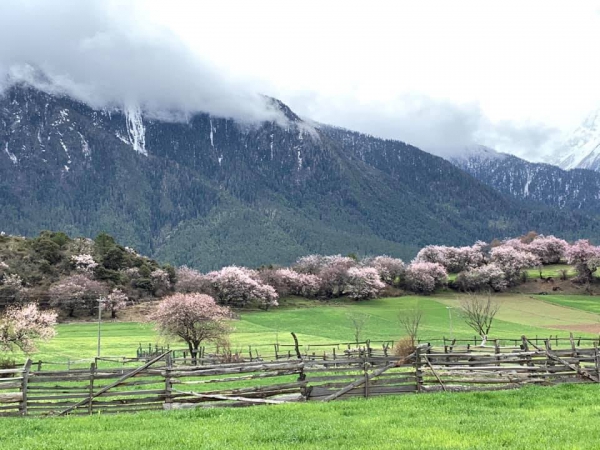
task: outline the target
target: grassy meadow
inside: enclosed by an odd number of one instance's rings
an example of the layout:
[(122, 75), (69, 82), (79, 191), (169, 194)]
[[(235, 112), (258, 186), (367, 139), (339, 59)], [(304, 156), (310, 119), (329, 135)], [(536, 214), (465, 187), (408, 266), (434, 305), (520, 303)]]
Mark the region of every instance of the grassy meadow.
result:
[[(459, 316), (460, 296), (454, 293), (441, 293), (430, 297), (412, 296), (379, 299), (363, 302), (341, 299), (324, 302), (293, 298), (283, 299), (281, 307), (268, 311), (241, 312), (240, 319), (233, 322), (234, 330), (231, 339), (233, 350), (247, 351), (249, 345), (260, 352), (272, 352), (272, 343), (293, 344), (290, 332), (296, 332), (302, 347), (313, 344), (353, 342), (354, 331), (349, 316), (356, 315), (368, 318), (362, 333), (362, 338), (374, 341), (393, 340), (403, 337), (404, 333), (397, 318), (416, 308), (423, 311), (420, 339), (427, 341), (436, 341), (442, 337), (473, 338), (474, 333)], [(503, 294), (495, 296), (501, 307), (491, 333), (491, 338), (517, 338), (522, 335), (546, 337), (553, 335), (567, 336), (570, 330), (576, 335), (591, 336), (590, 327), (600, 326), (600, 308), (591, 296), (574, 295), (552, 296), (538, 296), (522, 294)], [(88, 360), (96, 355), (97, 335), (97, 322), (76, 322), (58, 325), (58, 336), (49, 342), (41, 344), (37, 353), (31, 359), (64, 364), (68, 361)], [(136, 322), (104, 321), (102, 325), (102, 355), (133, 357), (139, 345), (168, 343), (155, 332), (151, 324)], [(181, 342), (170, 342), (171, 347), (184, 348)]]
[[(313, 449), (331, 448), (482, 449), (520, 448), (537, 449), (592, 449), (600, 437), (595, 421), (600, 415), (600, 390), (595, 384), (528, 387), (515, 391), (392, 396), (325, 403), (315, 402), (246, 408), (203, 409), (180, 411), (45, 418), (0, 418), (0, 446), (1, 450), (24, 449), (121, 449), (125, 448), (230, 449), (300, 448)], [(292, 344), (290, 331), (297, 332), (301, 345), (352, 341), (354, 332), (348, 315), (368, 316), (362, 336), (374, 341), (396, 339), (404, 334), (397, 319), (417, 307), (423, 311), (421, 340), (445, 337), (471, 338), (474, 334), (458, 315), (460, 296), (446, 292), (427, 297), (413, 296), (385, 298), (359, 303), (345, 299), (323, 302), (295, 298), (283, 299), (281, 307), (268, 311), (242, 311), (231, 338), (233, 348), (271, 348), (273, 343)], [(490, 338), (514, 338), (524, 333), (530, 336), (568, 335), (570, 329), (577, 335), (592, 336), (590, 329), (600, 324), (600, 310), (593, 296), (571, 295), (533, 295), (512, 293), (495, 296), (501, 304)], [(59, 325), (57, 337), (39, 348), (33, 359), (64, 364), (66, 360), (83, 360), (95, 357), (98, 324), (78, 322)], [(102, 324), (102, 355), (133, 356), (139, 344), (162, 343), (150, 323), (107, 321)]]
[(600, 415), (600, 389), (595, 385), (583, 385), (561, 385), (553, 387), (529, 387), (514, 391), (457, 393), (393, 396), (325, 403), (312, 402), (248, 408), (201, 409), (195, 410), (117, 415), (102, 415), (39, 419), (8, 418), (0, 419), (0, 446), (3, 450), (42, 449), (48, 450), (119, 449), (237, 449), (468, 449), (596, 449), (600, 436), (597, 420)]

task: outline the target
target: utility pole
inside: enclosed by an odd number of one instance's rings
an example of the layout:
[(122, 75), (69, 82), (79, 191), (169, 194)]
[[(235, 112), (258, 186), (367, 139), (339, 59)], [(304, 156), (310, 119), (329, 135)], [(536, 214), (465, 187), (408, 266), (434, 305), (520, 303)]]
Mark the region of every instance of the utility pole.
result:
[(99, 297), (101, 298), (97, 299), (98, 305), (98, 328), (97, 349), (97, 357), (100, 357), (101, 349), (101, 330), (102, 310), (103, 304), (104, 304), (106, 300), (104, 297)]
[(445, 308), (447, 308), (449, 315), (449, 319), (450, 335), (452, 339), (454, 339), (453, 332), (452, 317), (451, 310), (454, 308), (452, 307), (448, 306)]

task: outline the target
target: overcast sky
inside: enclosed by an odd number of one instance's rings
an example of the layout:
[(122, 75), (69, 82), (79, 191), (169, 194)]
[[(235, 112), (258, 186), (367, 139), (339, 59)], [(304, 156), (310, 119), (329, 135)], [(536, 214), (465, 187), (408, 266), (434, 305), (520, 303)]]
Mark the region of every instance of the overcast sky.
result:
[(477, 142), (533, 159), (540, 159), (564, 133), (576, 126), (592, 110), (600, 107), (600, 1), (480, 1), (309, 1), (191, 1), (1, 0), (0, 15), (0, 69), (16, 78), (33, 78), (26, 63), (43, 69), (52, 83), (93, 104), (138, 102), (159, 112), (206, 110), (215, 114), (266, 120), (273, 116), (256, 93), (279, 97), (302, 116), (384, 137), (400, 139), (441, 154)]

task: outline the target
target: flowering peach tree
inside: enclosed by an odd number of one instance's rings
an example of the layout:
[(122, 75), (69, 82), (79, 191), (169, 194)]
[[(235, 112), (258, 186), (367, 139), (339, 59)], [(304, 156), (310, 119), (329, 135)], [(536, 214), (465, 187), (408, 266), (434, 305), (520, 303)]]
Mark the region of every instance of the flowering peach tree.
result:
[(22, 351), (26, 353), (30, 353), (36, 350), (35, 342), (39, 340), (45, 341), (50, 339), (55, 336), (55, 327), (57, 318), (57, 314), (52, 311), (40, 311), (36, 304), (31, 303), (20, 307), (13, 306), (8, 308), (0, 318), (0, 352), (12, 352), (16, 350)]
[(163, 299), (150, 317), (155, 323), (156, 329), (163, 335), (181, 339), (186, 342), (195, 364), (200, 345), (205, 342), (221, 343), (226, 339), (230, 330), (227, 320), (231, 315), (229, 308), (217, 305), (214, 299), (208, 295), (196, 293), (187, 294), (181, 293), (176, 293)]
[(246, 268), (234, 266), (227, 266), (218, 271), (210, 272), (207, 276), (211, 283), (214, 294), (219, 304), (224, 305), (229, 305), (241, 307), (245, 306), (250, 302), (255, 302), (266, 309), (271, 306), (278, 306), (278, 294), (272, 286), (265, 284), (261, 281), (257, 272)]

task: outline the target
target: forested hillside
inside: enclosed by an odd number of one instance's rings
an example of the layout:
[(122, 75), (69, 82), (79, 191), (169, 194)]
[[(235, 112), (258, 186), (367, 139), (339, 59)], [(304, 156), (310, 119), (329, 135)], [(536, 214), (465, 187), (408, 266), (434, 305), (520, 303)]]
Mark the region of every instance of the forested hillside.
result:
[(409, 145), (303, 121), (279, 101), (271, 100), (281, 113), (282, 121), (248, 125), (200, 113), (183, 121), (162, 121), (145, 116), (138, 108), (96, 110), (66, 97), (50, 95), (25, 86), (16, 86), (6, 91), (0, 101), (0, 231), (33, 236), (45, 229), (63, 230), (72, 236), (95, 236), (103, 230), (115, 236), (119, 241), (161, 261), (208, 270), (231, 264), (254, 266), (273, 263), (287, 264), (304, 254), (389, 254), (410, 260), (423, 245), (436, 243), (455, 245), (525, 233), (531, 229), (569, 237), (600, 237), (600, 230), (594, 216), (581, 213), (567, 213), (538, 204), (526, 204), (500, 194), (449, 163)]

